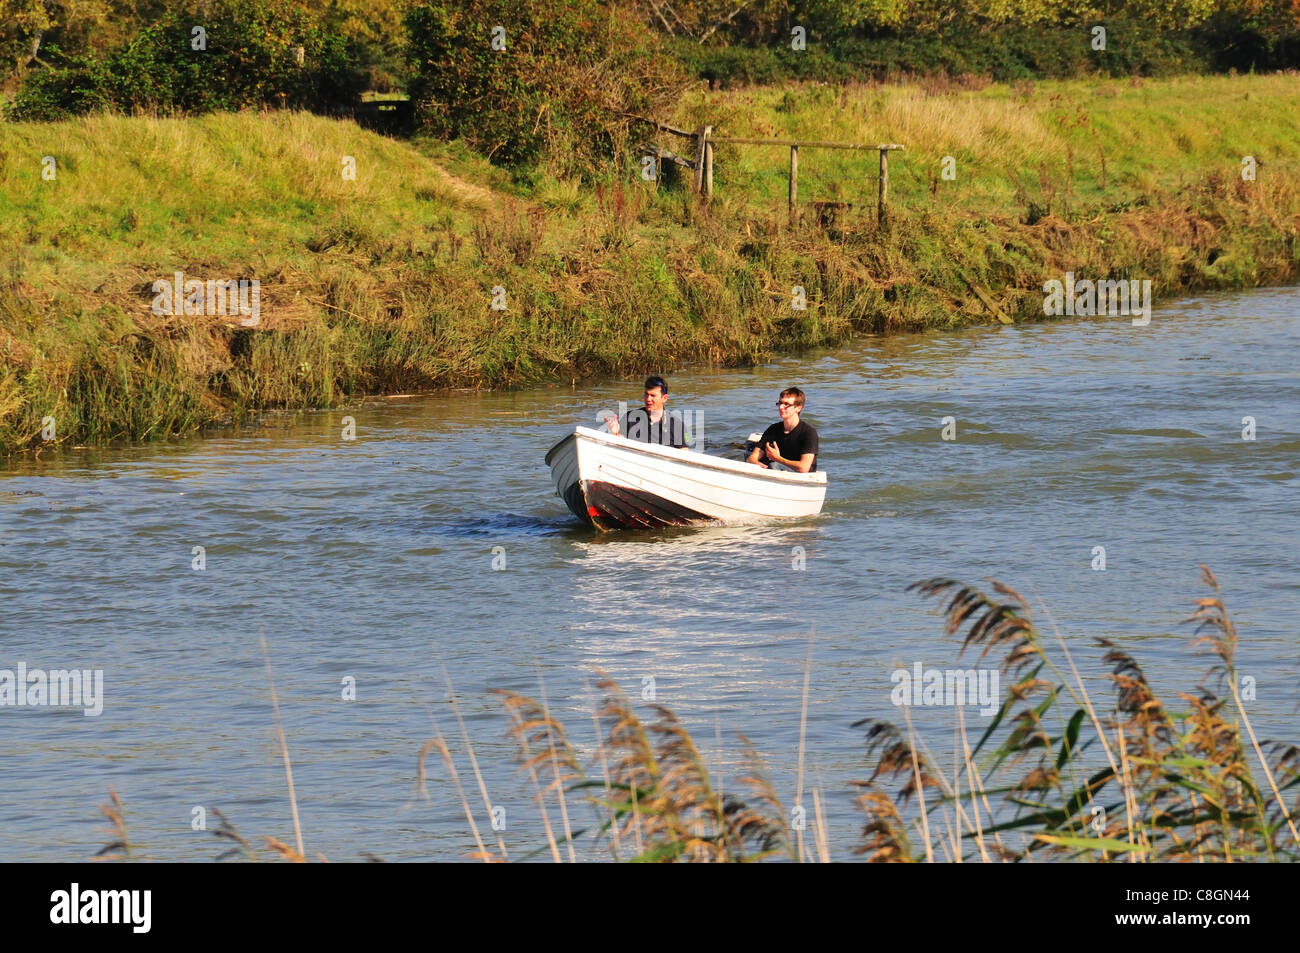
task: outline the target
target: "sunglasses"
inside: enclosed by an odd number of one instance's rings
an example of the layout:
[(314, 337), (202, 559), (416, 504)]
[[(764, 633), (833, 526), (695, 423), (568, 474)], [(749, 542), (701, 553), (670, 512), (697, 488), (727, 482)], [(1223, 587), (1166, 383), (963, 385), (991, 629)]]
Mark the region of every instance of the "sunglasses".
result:
[(788, 401), (778, 401), (776, 404), (777, 407), (795, 407), (797, 406), (794, 402)]

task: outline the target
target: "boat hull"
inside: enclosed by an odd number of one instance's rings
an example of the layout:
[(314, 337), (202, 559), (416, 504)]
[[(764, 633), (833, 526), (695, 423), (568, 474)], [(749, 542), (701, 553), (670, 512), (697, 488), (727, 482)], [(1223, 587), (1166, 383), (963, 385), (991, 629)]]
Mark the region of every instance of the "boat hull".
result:
[(768, 469), (685, 450), (635, 442), (600, 431), (580, 427), (553, 447), (546, 457), (559, 496), (580, 520), (601, 529), (702, 525), (732, 525), (813, 516), (820, 512), (826, 494), (825, 473), (802, 474)]

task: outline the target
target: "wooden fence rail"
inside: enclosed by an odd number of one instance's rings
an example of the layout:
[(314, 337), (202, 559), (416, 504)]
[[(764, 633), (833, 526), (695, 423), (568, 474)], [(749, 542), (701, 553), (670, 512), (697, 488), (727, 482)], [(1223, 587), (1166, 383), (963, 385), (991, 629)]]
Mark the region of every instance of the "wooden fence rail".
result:
[(814, 140), (799, 140), (745, 137), (721, 137), (712, 135), (712, 126), (704, 125), (692, 132), (676, 128), (658, 121), (632, 116), (631, 118), (653, 126), (658, 130), (694, 140), (693, 160), (686, 160), (654, 145), (644, 145), (645, 154), (655, 156), (657, 162), (664, 157), (693, 169), (693, 190), (707, 199), (711, 199), (713, 188), (713, 143), (788, 147), (790, 151), (788, 205), (791, 225), (795, 223), (797, 215), (798, 173), (799, 151), (800, 147), (857, 150), (877, 150), (879, 154), (879, 165), (877, 197), (877, 222), (882, 226), (886, 223), (888, 194), (888, 152), (905, 149), (902, 144), (890, 143), (869, 144)]

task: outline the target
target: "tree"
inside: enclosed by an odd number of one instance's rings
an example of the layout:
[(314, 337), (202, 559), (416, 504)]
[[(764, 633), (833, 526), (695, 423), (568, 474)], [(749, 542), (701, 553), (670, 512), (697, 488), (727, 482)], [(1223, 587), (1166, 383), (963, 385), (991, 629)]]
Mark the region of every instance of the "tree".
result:
[(680, 68), (660, 53), (657, 39), (630, 9), (587, 0), (440, 0), (416, 4), (407, 17), (413, 73), (411, 91), (422, 126), (438, 136), (463, 139), (499, 164), (524, 165), (546, 158), (561, 172), (589, 175), (599, 162), (624, 155), (630, 128), (629, 114), (660, 116), (685, 85)]
[(10, 115), (16, 119), (47, 120), (97, 109), (200, 112), (265, 105), (318, 109), (351, 104), (363, 85), (343, 37), (327, 28), (320, 13), (270, 0), (212, 0), (194, 11), (170, 10), (134, 32), (126, 42), (102, 54), (94, 51), (61, 56), (59, 64), (31, 72), (16, 97)]

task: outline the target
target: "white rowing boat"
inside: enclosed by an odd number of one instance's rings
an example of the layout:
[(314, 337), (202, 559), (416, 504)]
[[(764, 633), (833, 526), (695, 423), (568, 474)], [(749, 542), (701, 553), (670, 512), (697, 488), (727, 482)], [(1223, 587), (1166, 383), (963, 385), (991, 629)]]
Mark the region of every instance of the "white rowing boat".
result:
[(558, 495), (578, 518), (601, 529), (707, 524), (741, 524), (818, 515), (824, 502), (828, 480), (824, 472), (803, 473), (758, 467), (748, 463), (660, 445), (644, 443), (579, 426), (546, 454)]

